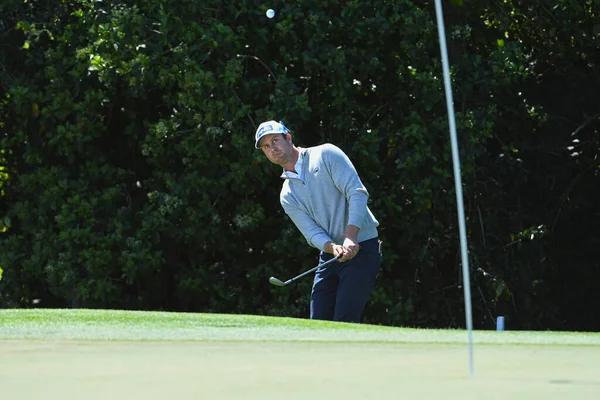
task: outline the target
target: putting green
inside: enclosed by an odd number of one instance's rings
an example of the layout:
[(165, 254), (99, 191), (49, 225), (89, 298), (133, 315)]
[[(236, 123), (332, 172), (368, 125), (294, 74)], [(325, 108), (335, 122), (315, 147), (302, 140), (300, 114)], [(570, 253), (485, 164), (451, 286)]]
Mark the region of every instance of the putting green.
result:
[(0, 378), (2, 398), (14, 400), (59, 399), (252, 399), (491, 399), (600, 399), (600, 334), (533, 332), (474, 332), (475, 376), (469, 377), (465, 331), (419, 330), (264, 317), (78, 310), (26, 311), (0, 310)]

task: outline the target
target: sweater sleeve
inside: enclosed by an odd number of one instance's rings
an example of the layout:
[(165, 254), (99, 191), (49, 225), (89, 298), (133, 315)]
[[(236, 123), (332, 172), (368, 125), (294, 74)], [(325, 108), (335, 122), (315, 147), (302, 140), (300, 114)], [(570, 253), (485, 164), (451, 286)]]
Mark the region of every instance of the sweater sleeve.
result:
[(354, 225), (360, 228), (366, 216), (369, 194), (366, 188), (361, 181), (355, 168), (348, 156), (340, 149), (337, 146), (329, 144), (324, 151), (323, 156), (328, 168), (334, 183), (340, 192), (344, 194), (349, 204), (349, 217), (348, 224)]
[(299, 207), (289, 202), (282, 198), (281, 203), (286, 213), (290, 218), (305, 238), (308, 244), (324, 252), (324, 247), (325, 243), (332, 240), (323, 228), (318, 225), (312, 217), (311, 217)]

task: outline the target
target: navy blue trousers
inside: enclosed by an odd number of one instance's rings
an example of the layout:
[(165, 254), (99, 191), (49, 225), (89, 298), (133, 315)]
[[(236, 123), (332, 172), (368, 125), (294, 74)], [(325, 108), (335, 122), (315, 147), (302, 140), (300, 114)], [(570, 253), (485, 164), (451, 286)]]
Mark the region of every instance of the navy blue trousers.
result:
[[(316, 269), (311, 296), (310, 319), (341, 321), (339, 322), (360, 322), (363, 311), (374, 286), (376, 277), (380, 270), (381, 258), (379, 240), (375, 238), (359, 243), (360, 249), (357, 255), (352, 259), (342, 263), (334, 262), (323, 268)], [(320, 263), (324, 263), (334, 256), (321, 251), (320, 258)]]

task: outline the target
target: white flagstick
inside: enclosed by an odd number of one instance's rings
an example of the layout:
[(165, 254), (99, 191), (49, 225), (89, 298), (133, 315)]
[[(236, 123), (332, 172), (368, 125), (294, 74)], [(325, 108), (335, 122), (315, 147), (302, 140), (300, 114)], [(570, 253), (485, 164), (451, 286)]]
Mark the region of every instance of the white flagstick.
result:
[(465, 312), (468, 335), (469, 364), (470, 370), (470, 376), (473, 377), (474, 372), (473, 361), (472, 316), (469, 265), (465, 223), (460, 164), (458, 149), (452, 94), (451, 83), (448, 62), (448, 58), (442, 7), (441, 0), (435, 0), (438, 30), (444, 78), (451, 141), (456, 192), (461, 251), (462, 258), (463, 278)]

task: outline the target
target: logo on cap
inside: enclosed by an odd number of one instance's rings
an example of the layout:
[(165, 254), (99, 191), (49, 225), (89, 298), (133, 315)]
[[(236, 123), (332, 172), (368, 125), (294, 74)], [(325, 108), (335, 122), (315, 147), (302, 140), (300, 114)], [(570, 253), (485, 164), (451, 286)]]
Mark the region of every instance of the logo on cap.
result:
[(259, 150), (259, 141), (265, 136), (271, 134), (285, 134), (291, 131), (281, 122), (272, 121), (268, 121), (261, 124), (258, 128), (256, 132), (255, 139), (255, 148)]

